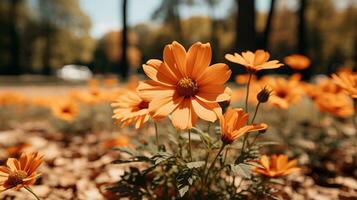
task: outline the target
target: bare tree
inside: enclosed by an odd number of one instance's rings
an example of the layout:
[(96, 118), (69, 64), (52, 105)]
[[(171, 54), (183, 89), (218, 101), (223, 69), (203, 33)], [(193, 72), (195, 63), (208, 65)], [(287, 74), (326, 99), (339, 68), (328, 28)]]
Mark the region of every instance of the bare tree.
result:
[(120, 71), (122, 78), (126, 79), (128, 75), (129, 71), (129, 68), (127, 58), (128, 36), (127, 17), (127, 11), (128, 1), (126, 0), (122, 0), (121, 10), (122, 18), (122, 22), (123, 26), (122, 31), (122, 39), (121, 43), (122, 55), (120, 61)]

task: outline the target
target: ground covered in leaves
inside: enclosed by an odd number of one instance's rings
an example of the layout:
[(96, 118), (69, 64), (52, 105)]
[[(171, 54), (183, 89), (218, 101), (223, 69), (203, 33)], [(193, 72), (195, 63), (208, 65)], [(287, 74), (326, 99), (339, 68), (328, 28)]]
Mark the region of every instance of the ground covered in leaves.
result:
[[(110, 163), (122, 156), (119, 152), (110, 149), (107, 141), (122, 135), (123, 144), (138, 136), (135, 130), (131, 128), (118, 129), (114, 127), (110, 130), (89, 130), (85, 133), (79, 134), (60, 132), (45, 120), (28, 120), (24, 122), (11, 124), (8, 128), (0, 131), (0, 164), (4, 165), (9, 153), (9, 147), (17, 147), (22, 144), (27, 144), (26, 151), (38, 151), (45, 156), (45, 161), (38, 171), (43, 174), (32, 188), (40, 198), (49, 200), (68, 199), (98, 200), (103, 199), (119, 199), (105, 189), (111, 184), (118, 181), (120, 177), (129, 166)], [(295, 138), (285, 132), (297, 134), (301, 131), (320, 128), (313, 126), (313, 122), (308, 122), (296, 120), (298, 124), (289, 125), (286, 129), (293, 129), (298, 131), (287, 130), (281, 129), (280, 139), (284, 137), (293, 138), (294, 142), (287, 142), (290, 148), (301, 147), (292, 151), (305, 151), (299, 154), (299, 162), (302, 167), (301, 173), (291, 175), (279, 184), (275, 185), (281, 191), (276, 195), (282, 199), (310, 200), (333, 200), (337, 199), (350, 200), (357, 199), (357, 148), (349, 138), (357, 138), (356, 132), (350, 126), (334, 128), (324, 131), (332, 138), (337, 138), (336, 134), (341, 134), (346, 144), (338, 144), (338, 146), (325, 149), (323, 145), (333, 146), (333, 141), (320, 139), (321, 143), (314, 143), (313, 140)], [(0, 194), (0, 199), (32, 199), (31, 194), (24, 190), (15, 191), (10, 190)], [(141, 131), (141, 135), (154, 137), (154, 128), (150, 126)], [(319, 116), (317, 120), (322, 123), (324, 127), (331, 127), (331, 119)], [(310, 155), (320, 151), (319, 156), (314, 163), (314, 157)], [(26, 92), (29, 88), (16, 88), (16, 90)], [(345, 126), (343, 122), (332, 125), (335, 126)], [(271, 124), (279, 123), (280, 118), (275, 122), (271, 120)], [(48, 88), (38, 93), (43, 92), (52, 88)], [(278, 124), (275, 129), (280, 129)], [(335, 130), (342, 130), (341, 133)], [(289, 112), (297, 112), (293, 110)]]

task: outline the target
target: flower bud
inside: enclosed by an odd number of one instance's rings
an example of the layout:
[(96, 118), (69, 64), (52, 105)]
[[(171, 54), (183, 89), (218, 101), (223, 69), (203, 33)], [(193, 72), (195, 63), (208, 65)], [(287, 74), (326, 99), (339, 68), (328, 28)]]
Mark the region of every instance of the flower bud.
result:
[(267, 89), (267, 87), (264, 87), (257, 95), (257, 100), (261, 103), (266, 103), (268, 101), (271, 94), (272, 90)]

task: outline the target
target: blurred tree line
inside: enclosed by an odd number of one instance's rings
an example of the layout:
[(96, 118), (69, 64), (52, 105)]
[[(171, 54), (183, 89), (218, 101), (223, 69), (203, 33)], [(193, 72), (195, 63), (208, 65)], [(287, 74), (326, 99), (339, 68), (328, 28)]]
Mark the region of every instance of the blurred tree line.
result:
[[(89, 33), (91, 26), (90, 18), (81, 9), (78, 0), (0, 0), (0, 61), (0, 74), (38, 73), (51, 74), (56, 69), (66, 64), (83, 64), (88, 66), (96, 73), (119, 73), (125, 77), (130, 72), (136, 72), (142, 63), (151, 58), (162, 58), (162, 49), (166, 44), (176, 40), (188, 47), (196, 41), (210, 42), (213, 48), (213, 62), (225, 62), (223, 54), (261, 48), (270, 51), (273, 57), (280, 59), (291, 53), (300, 53), (309, 56), (312, 60), (314, 67), (304, 72), (305, 74), (326, 73), (333, 71), (337, 66), (343, 65), (354, 66), (357, 59), (357, 32), (355, 24), (357, 20), (357, 5), (351, 0), (346, 9), (337, 8), (338, 0), (295, 0), (297, 7), (292, 9), (288, 4), (293, 0), (270, 0), (270, 7), (266, 12), (256, 11), (255, 0), (232, 0), (232, 6), (224, 18), (217, 18), (216, 13), (219, 0), (162, 0), (159, 6), (152, 14), (152, 22), (144, 23), (131, 26), (127, 26), (127, 18), (136, 13), (128, 13), (129, 0), (122, 0), (119, 9), (124, 30), (110, 32), (96, 40), (91, 37)], [(195, 16), (188, 18), (182, 18), (180, 11), (188, 7), (205, 5), (209, 10), (206, 16)], [(237, 74), (240, 68), (233, 68)]]

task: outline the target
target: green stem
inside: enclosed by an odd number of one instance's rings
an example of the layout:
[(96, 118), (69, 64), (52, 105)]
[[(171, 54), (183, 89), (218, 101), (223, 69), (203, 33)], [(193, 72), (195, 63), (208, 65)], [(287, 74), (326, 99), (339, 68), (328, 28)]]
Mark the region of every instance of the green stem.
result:
[(156, 143), (158, 151), (160, 151), (160, 145), (159, 140), (158, 127), (156, 122), (154, 122), (155, 132), (156, 139)]
[(24, 188), (28, 191), (38, 200), (40, 200), (40, 198), (34, 193), (30, 187), (26, 186)]
[(191, 146), (191, 131), (189, 128), (188, 133), (189, 147), (189, 153), (190, 161), (192, 161), (192, 157)]
[(257, 114), (260, 104), (260, 102), (258, 102), (256, 107), (255, 110), (253, 117), (251, 121), (251, 124), (253, 124)]
[(248, 113), (248, 106), (249, 92), (250, 84), (252, 76), (252, 74), (253, 73), (249, 72), (249, 76), (247, 85), (246, 90), (245, 106), (245, 108), (246, 113)]
[(226, 145), (227, 144), (222, 144), (222, 145), (218, 152), (213, 161), (209, 167), (207, 171), (206, 175), (204, 179), (204, 183), (207, 183), (207, 179), (209, 175), (209, 173), (212, 168), (213, 167), (214, 167), (216, 161)]

